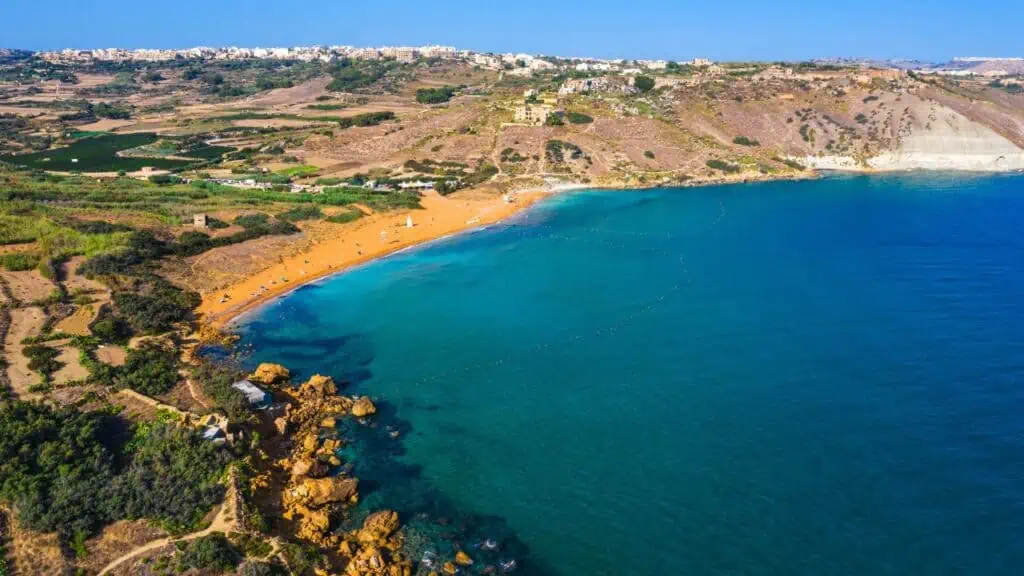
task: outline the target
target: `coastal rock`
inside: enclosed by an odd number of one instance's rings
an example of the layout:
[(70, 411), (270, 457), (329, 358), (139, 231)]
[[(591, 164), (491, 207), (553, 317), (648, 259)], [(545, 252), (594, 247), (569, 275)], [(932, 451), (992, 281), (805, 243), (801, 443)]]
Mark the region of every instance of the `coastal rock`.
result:
[(327, 473), (327, 469), (326, 465), (318, 460), (314, 460), (306, 458), (303, 458), (296, 461), (293, 465), (291, 470), (291, 474), (293, 478), (308, 476), (316, 478), (321, 477)]
[(454, 563), (450, 562), (445, 562), (443, 565), (443, 571), (445, 574), (454, 575), (458, 573), (458, 569)]
[(321, 428), (334, 428), (336, 425), (336, 419), (332, 417), (326, 417), (321, 422)]
[(275, 428), (280, 435), (287, 435), (289, 427), (288, 426), (288, 420), (284, 417), (279, 417), (273, 420)]
[(269, 363), (261, 363), (253, 374), (248, 379), (254, 383), (261, 384), (268, 386), (286, 382), (290, 379), (290, 371), (282, 365)]
[(359, 550), (350, 562), (346, 568), (346, 573), (352, 576), (367, 574), (382, 574), (387, 567), (386, 562), (380, 550), (370, 545)]
[(333, 503), (348, 501), (357, 493), (358, 479), (352, 478), (337, 477), (317, 479), (306, 477), (296, 489), (297, 495), (304, 498), (310, 505), (317, 507)]
[(332, 378), (327, 376), (318, 375), (314, 375), (305, 383), (301, 385), (298, 391), (299, 397), (304, 400), (324, 399), (337, 393), (337, 388)]
[(464, 566), (468, 566), (473, 564), (473, 560), (465, 551), (459, 550), (456, 554), (455, 560), (457, 564)]
[(396, 512), (388, 510), (384, 510), (372, 514), (366, 518), (360, 531), (358, 537), (361, 542), (367, 542), (371, 543), (385, 540), (399, 527), (399, 517)]
[(376, 407), (370, 398), (364, 396), (357, 399), (351, 407), (351, 412), (354, 417), (361, 418), (376, 413)]

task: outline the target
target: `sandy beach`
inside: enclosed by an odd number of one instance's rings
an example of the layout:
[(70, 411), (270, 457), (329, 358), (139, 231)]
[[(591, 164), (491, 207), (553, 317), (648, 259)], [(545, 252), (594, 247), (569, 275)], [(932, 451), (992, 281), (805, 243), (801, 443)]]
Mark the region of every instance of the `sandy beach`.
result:
[[(430, 191), (425, 193), (421, 202), (423, 209), (371, 214), (339, 229), (337, 236), (317, 241), (308, 251), (289, 257), (226, 288), (203, 294), (203, 301), (197, 312), (204, 322), (222, 327), (242, 313), (283, 294), (315, 280), (403, 249), (464, 231), (496, 223), (525, 209), (540, 199), (549, 195), (551, 191), (516, 192), (512, 202), (507, 202), (501, 197), (482, 199), (450, 198)], [(411, 217), (412, 227), (407, 226)]]

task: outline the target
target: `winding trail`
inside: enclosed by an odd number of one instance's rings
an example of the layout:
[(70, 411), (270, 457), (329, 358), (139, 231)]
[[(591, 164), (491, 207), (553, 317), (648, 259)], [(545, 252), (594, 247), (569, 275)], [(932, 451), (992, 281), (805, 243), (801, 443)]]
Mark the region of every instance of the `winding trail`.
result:
[(218, 532), (226, 534), (239, 531), (238, 514), (238, 498), (235, 471), (231, 470), (227, 482), (228, 486), (224, 501), (210, 525), (205, 529), (176, 538), (168, 537), (152, 541), (134, 549), (112, 561), (99, 572), (98, 576), (104, 576), (122, 564), (147, 552), (159, 549), (169, 544), (181, 541), (188, 541), (200, 538)]

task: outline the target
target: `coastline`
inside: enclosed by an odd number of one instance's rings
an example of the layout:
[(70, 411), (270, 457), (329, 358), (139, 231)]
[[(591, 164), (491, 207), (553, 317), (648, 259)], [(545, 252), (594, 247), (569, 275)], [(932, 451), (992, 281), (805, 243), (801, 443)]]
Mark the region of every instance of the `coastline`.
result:
[[(681, 183), (655, 183), (640, 185), (625, 183), (559, 183), (532, 190), (515, 192), (515, 201), (507, 203), (500, 197), (481, 200), (444, 197), (432, 192), (425, 194), (422, 201), (423, 209), (371, 214), (357, 221), (340, 235), (315, 243), (310, 250), (284, 258), (278, 263), (225, 287), (202, 294), (202, 303), (197, 310), (201, 323), (222, 330), (247, 313), (309, 284), (402, 251), (454, 236), (488, 227), (520, 214), (544, 199), (563, 193), (582, 190), (640, 190), (664, 187), (697, 187), (770, 181), (818, 179), (821, 175), (816, 171), (809, 170), (802, 173), (778, 175), (750, 175), (703, 178)], [(407, 217), (413, 217), (414, 227), (405, 228)], [(387, 231), (387, 239), (382, 236), (381, 231)]]
[[(421, 210), (406, 210), (368, 215), (337, 236), (318, 242), (308, 251), (284, 258), (278, 263), (228, 286), (202, 295), (203, 300), (198, 310), (202, 323), (222, 330), (247, 313), (305, 286), (351, 269), (403, 251), (462, 234), (486, 228), (523, 213), (540, 201), (563, 193), (582, 190), (640, 190), (664, 187), (693, 187), (793, 180), (815, 180), (830, 174), (890, 174), (908, 172), (936, 172), (929, 169), (884, 169), (843, 166), (818, 166), (799, 173), (731, 176), (696, 179), (682, 183), (655, 183), (640, 185), (624, 183), (560, 183), (533, 190), (516, 192), (514, 202), (506, 203), (501, 197), (484, 199), (454, 199), (431, 192), (424, 195)], [(1016, 172), (1012, 170), (953, 170), (967, 174)], [(413, 218), (414, 227), (405, 228), (407, 216)]]
[[(415, 247), (496, 224), (520, 213), (544, 198), (571, 189), (566, 186), (551, 189), (517, 193), (515, 201), (507, 204), (501, 197), (484, 200), (460, 200), (429, 193), (423, 196), (423, 209), (371, 214), (357, 221), (336, 237), (316, 242), (308, 251), (284, 258), (280, 262), (221, 289), (202, 294), (203, 300), (197, 311), (203, 323), (219, 328), (225, 327), (244, 314), (304, 286), (363, 264)], [(407, 218), (412, 218), (413, 228), (406, 227)], [(573, 189), (590, 188), (582, 185)]]

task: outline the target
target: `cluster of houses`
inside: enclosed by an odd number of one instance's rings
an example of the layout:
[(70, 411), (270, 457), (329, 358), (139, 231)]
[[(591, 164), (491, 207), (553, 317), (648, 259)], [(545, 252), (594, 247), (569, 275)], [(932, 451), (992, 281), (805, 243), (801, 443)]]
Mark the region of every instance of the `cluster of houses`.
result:
[[(340, 58), (363, 60), (391, 59), (409, 63), (422, 59), (460, 60), (486, 69), (502, 70), (511, 75), (529, 75), (535, 72), (559, 70), (635, 73), (663, 70), (669, 65), (667, 60), (639, 60), (580, 58), (556, 58), (520, 53), (492, 54), (459, 49), (449, 46), (428, 45), (419, 47), (405, 46), (370, 47), (330, 46), (248, 48), (232, 46), (224, 47), (196, 47), (184, 49), (129, 49), (115, 48), (93, 49), (67, 49), (38, 53), (39, 57), (51, 63), (88, 63), (94, 61), (123, 62), (163, 62), (181, 59), (235, 60), (252, 59), (268, 59), (328, 62)], [(685, 63), (696, 67), (713, 65), (709, 60), (699, 58)]]

